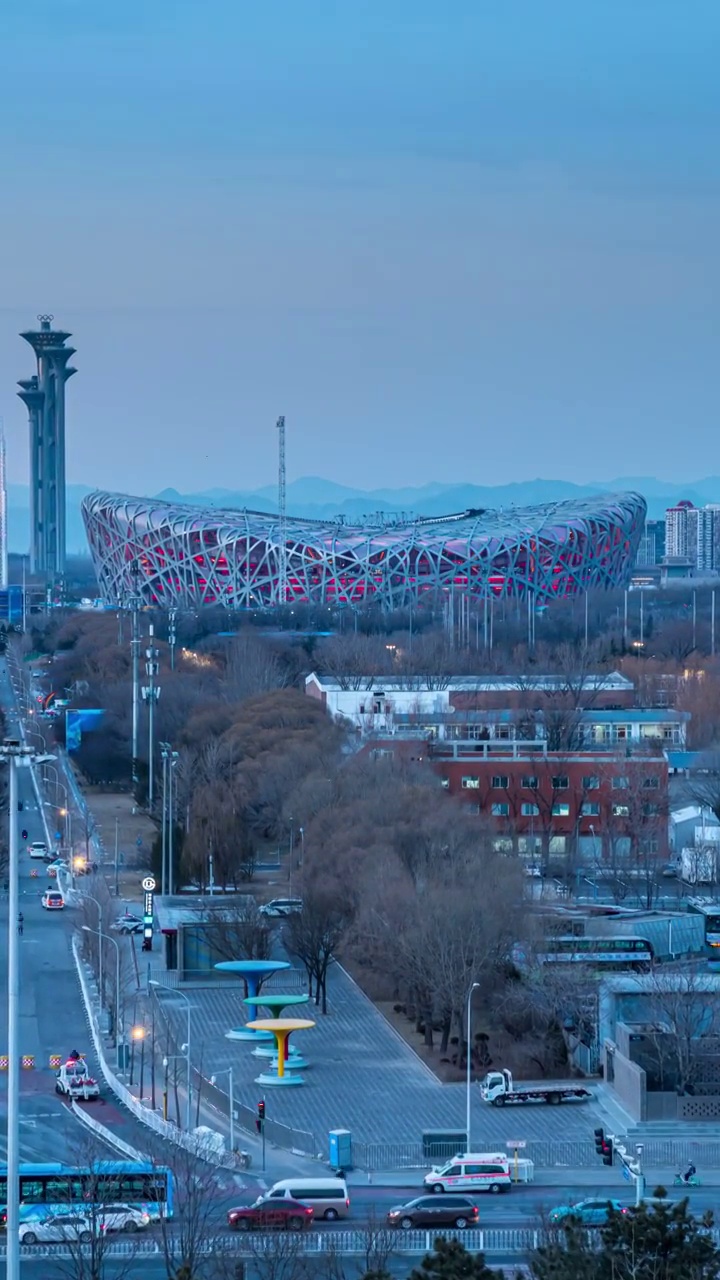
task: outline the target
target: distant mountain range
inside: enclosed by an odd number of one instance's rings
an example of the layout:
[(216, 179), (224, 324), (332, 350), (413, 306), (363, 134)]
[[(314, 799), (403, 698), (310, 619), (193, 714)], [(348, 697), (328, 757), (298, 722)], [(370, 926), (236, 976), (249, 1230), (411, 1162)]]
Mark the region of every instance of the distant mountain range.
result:
[[(430, 483), (420, 487), (365, 491), (316, 477), (304, 477), (287, 484), (288, 515), (320, 519), (343, 515), (348, 521), (379, 512), (402, 513), (433, 516), (475, 508), (523, 506), (595, 495), (603, 492), (636, 491), (646, 496), (650, 518), (661, 518), (666, 508), (685, 498), (698, 505), (720, 502), (720, 477), (711, 477), (688, 484), (678, 485), (648, 477), (628, 477), (580, 485), (569, 482), (537, 479), (498, 486)], [(170, 488), (148, 496), (164, 500), (224, 508), (247, 508), (272, 512), (277, 511), (277, 491), (274, 484), (250, 491), (242, 491), (219, 488), (184, 494)], [(26, 486), (10, 485), (8, 495), (9, 550), (20, 553), (28, 548), (29, 494)], [(68, 546), (70, 553), (85, 552), (86, 543), (79, 502), (92, 490), (88, 486), (68, 485)]]

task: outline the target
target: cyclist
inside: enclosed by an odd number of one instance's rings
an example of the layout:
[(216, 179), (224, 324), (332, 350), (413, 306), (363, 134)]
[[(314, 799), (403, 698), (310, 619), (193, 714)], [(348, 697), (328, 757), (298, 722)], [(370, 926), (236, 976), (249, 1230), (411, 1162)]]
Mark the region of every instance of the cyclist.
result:
[(21, 911), (18, 916), (18, 931), (19, 935), (23, 936), (24, 926), (24, 917)]
[(687, 1185), (689, 1185), (691, 1180), (696, 1174), (696, 1168), (692, 1160), (689, 1164), (688, 1168), (683, 1176), (683, 1182)]

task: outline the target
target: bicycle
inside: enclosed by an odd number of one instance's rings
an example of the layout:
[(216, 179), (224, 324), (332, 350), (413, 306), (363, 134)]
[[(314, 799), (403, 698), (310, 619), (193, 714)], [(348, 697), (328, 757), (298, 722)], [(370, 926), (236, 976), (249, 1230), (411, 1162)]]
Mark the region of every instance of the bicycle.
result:
[(699, 1178), (696, 1174), (691, 1175), (687, 1180), (680, 1174), (676, 1172), (673, 1183), (673, 1186), (698, 1187), (702, 1186), (701, 1180)]

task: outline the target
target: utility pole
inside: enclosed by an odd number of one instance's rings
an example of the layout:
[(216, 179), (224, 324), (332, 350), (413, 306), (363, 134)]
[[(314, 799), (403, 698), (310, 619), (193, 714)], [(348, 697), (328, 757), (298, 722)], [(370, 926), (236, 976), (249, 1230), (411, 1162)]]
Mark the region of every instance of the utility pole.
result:
[(154, 807), (154, 708), (160, 696), (161, 688), (155, 684), (155, 678), (159, 670), (158, 656), (159, 652), (154, 646), (154, 627), (150, 623), (149, 632), (149, 645), (146, 651), (146, 671), (149, 681), (148, 685), (142, 687), (142, 695), (148, 707), (148, 731), (149, 735), (148, 756), (148, 811), (152, 814)]
[(279, 433), (278, 482), (279, 543), (278, 574), (278, 602), (284, 605), (287, 601), (287, 523), (286, 500), (286, 467), (285, 444), (285, 416), (280, 416), (277, 421), (276, 426)]

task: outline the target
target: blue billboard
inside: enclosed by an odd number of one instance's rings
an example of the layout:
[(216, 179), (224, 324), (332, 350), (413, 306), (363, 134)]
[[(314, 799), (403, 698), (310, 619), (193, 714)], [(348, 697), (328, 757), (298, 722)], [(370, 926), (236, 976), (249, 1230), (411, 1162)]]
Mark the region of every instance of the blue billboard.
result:
[(66, 750), (70, 753), (79, 750), (82, 740), (83, 734), (94, 730), (100, 727), (104, 713), (104, 709), (78, 708), (68, 708), (65, 716)]

